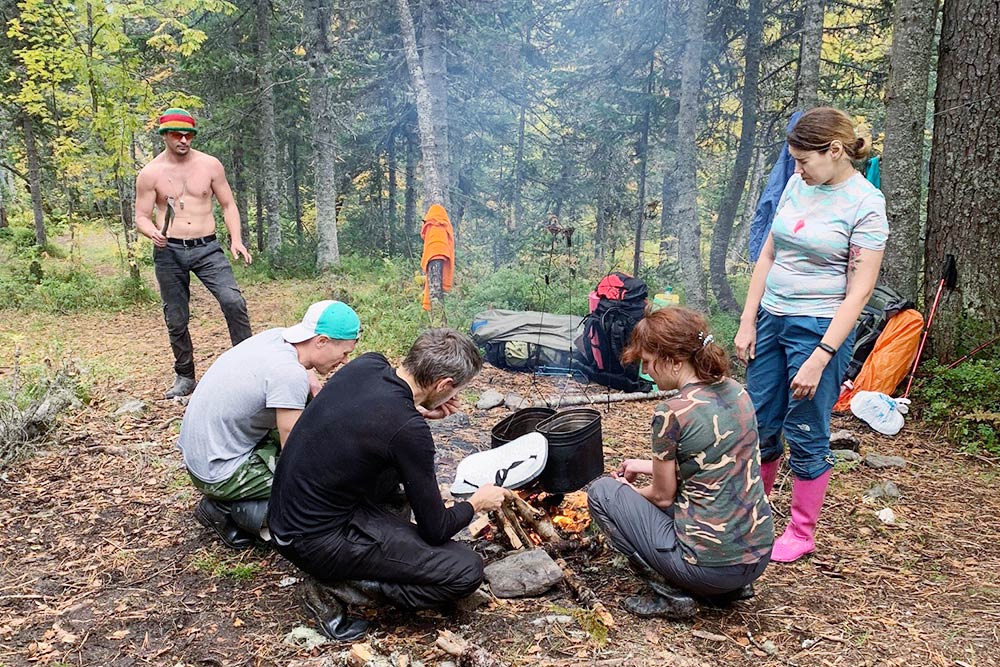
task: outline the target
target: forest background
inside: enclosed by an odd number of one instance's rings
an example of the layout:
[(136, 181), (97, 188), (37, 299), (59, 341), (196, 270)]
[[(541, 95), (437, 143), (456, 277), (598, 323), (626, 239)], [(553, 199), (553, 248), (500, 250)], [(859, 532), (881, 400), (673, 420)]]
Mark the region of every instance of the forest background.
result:
[[(747, 249), (750, 220), (782, 143), (790, 113), (824, 103), (842, 108), (873, 135), (892, 229), (882, 279), (927, 310), (937, 292), (945, 255), (957, 257), (960, 283), (942, 299), (928, 357), (949, 362), (993, 337), (1000, 326), (1000, 272), (995, 271), (1000, 183), (1000, 5), (994, 0), (755, 0), (537, 0), (368, 2), (363, 0), (164, 0), (157, 3), (84, 0), (0, 0), (0, 312), (154, 308), (150, 245), (135, 235), (134, 175), (161, 147), (154, 119), (167, 106), (186, 106), (199, 120), (196, 147), (222, 159), (236, 195), (246, 244), (257, 253), (253, 267), (239, 271), (240, 282), (283, 280), (311, 284), (290, 312), (316, 294), (370, 299), (381, 317), (365, 344), (397, 354), (425, 319), (418, 307), (421, 214), (434, 201), (446, 205), (455, 228), (458, 250), (458, 289), (446, 301), (451, 323), (460, 326), (485, 306), (584, 313), (588, 290), (609, 270), (640, 274), (655, 292), (674, 290), (688, 306), (711, 313), (723, 340), (730, 339), (752, 265)], [(997, 347), (988, 347), (972, 362), (934, 376), (925, 393), (932, 417), (965, 417), (955, 432), (968, 446), (998, 448)]]

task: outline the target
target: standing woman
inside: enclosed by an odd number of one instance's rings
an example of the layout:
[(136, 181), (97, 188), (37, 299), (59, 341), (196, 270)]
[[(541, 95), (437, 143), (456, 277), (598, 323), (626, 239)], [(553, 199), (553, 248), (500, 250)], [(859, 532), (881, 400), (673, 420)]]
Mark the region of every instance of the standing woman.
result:
[(761, 445), (762, 475), (767, 493), (772, 491), (783, 453), (782, 435), (790, 450), (789, 464), (793, 474), (791, 518), (782, 536), (775, 542), (771, 560), (790, 563), (815, 550), (814, 533), (834, 462), (829, 446), (830, 419), (851, 354), (854, 323), (874, 290), (888, 235), (884, 196), (856, 170), (853, 163), (868, 157), (869, 140), (857, 137), (850, 118), (842, 111), (822, 106), (806, 112), (788, 134), (788, 146), (796, 167), (781, 196), (771, 230), (752, 277), (735, 344), (738, 357), (748, 365), (747, 388), (755, 405)]
[[(649, 586), (653, 595), (627, 598), (625, 608), (638, 616), (687, 617), (698, 611), (693, 595), (713, 604), (751, 597), (750, 584), (764, 572), (774, 539), (771, 513), (760, 477), (760, 457), (753, 405), (743, 386), (726, 376), (729, 362), (723, 349), (714, 343), (703, 316), (686, 308), (670, 307), (651, 312), (638, 322), (621, 360), (627, 363), (642, 361), (645, 370), (663, 390), (679, 389), (679, 394), (658, 405), (652, 418), (651, 459), (627, 459), (613, 476), (597, 480), (587, 492), (591, 516)], [(651, 483), (638, 489), (632, 485), (640, 474), (651, 477)]]

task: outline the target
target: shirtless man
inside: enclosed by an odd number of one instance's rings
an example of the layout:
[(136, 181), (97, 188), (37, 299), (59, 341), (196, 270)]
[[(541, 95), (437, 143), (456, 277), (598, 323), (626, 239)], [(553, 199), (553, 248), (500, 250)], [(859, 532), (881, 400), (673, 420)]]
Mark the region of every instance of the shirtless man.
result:
[[(163, 136), (165, 149), (138, 173), (136, 185), (136, 222), (138, 231), (152, 240), (154, 247), (154, 267), (163, 302), (164, 316), (175, 361), (175, 383), (164, 397), (186, 396), (192, 393), (196, 384), (192, 342), (189, 331), (190, 272), (194, 273), (217, 299), (226, 318), (232, 345), (236, 345), (252, 335), (245, 301), (237, 284), (228, 260), (216, 238), (212, 202), (213, 195), (222, 208), (232, 255), (250, 265), (251, 256), (242, 242), (239, 213), (221, 162), (214, 157), (190, 147), (197, 131), (193, 117), (184, 109), (170, 108), (159, 117), (159, 133)], [(152, 220), (155, 203), (156, 221)]]

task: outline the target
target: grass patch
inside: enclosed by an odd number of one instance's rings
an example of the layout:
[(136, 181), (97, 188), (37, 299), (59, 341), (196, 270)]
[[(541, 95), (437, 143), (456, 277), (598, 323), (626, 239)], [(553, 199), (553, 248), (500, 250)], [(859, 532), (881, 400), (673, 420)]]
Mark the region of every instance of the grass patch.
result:
[(973, 454), (985, 451), (1000, 456), (1000, 359), (986, 359), (966, 362), (952, 369), (936, 366), (924, 369), (929, 378), (914, 391), (915, 402), (924, 406), (921, 415), (924, 419), (936, 421), (945, 425), (948, 439), (963, 450)]
[(581, 608), (569, 608), (553, 605), (551, 609), (556, 614), (572, 616), (580, 627), (583, 630), (588, 634), (591, 640), (600, 646), (605, 646), (608, 642), (608, 629), (599, 619), (595, 612), (589, 609)]
[(259, 563), (253, 562), (243, 562), (245, 556), (222, 556), (205, 548), (197, 552), (191, 562), (192, 567), (214, 578), (227, 578), (244, 581), (254, 578), (262, 569)]

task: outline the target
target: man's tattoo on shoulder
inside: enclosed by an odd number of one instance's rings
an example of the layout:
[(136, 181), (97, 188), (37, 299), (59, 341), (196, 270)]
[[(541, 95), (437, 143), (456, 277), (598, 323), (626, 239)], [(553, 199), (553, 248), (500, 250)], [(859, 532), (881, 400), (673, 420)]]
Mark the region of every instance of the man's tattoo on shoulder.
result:
[(861, 255), (861, 247), (854, 245), (850, 245), (849, 251), (848, 274), (851, 275), (857, 271), (862, 260)]

